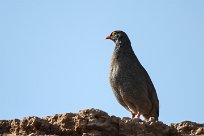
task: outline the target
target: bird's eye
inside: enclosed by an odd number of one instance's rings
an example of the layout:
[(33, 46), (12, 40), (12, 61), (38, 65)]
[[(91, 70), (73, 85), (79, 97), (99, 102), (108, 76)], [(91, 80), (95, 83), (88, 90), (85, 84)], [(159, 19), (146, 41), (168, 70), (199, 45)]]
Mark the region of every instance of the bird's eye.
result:
[(112, 32), (112, 34), (110, 35), (115, 36), (116, 34), (116, 32)]

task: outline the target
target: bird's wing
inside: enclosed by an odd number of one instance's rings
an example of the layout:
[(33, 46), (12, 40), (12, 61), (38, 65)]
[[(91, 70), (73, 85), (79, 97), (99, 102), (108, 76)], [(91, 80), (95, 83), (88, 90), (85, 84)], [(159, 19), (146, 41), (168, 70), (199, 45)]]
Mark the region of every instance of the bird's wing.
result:
[(129, 90), (130, 94), (131, 94), (129, 100), (131, 100), (131, 102), (137, 106), (138, 111), (139, 111), (144, 114), (148, 114), (152, 108), (152, 104), (151, 100), (149, 96), (150, 96), (148, 89), (148, 86), (145, 81), (142, 73), (137, 71), (132, 71), (132, 76), (130, 78), (132, 79), (130, 79), (132, 83), (127, 90)]
[(155, 113), (157, 116), (158, 118), (159, 114), (159, 102), (155, 88), (148, 73), (147, 72), (143, 67), (142, 65), (141, 68), (141, 75), (144, 75), (141, 77), (144, 77), (144, 81), (146, 82), (148, 89), (147, 88), (148, 94), (148, 96), (152, 104), (152, 110), (149, 112), (155, 112)]

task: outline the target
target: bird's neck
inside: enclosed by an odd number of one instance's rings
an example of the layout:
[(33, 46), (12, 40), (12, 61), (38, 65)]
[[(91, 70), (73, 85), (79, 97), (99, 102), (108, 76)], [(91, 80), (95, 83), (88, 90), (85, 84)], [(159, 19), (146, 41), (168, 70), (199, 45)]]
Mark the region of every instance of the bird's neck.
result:
[(116, 45), (114, 51), (114, 55), (116, 58), (120, 57), (124, 57), (128, 55), (128, 56), (134, 54), (133, 50), (131, 46), (131, 42), (128, 40), (124, 41), (120, 41), (116, 42)]
[(112, 65), (115, 64), (119, 65), (123, 64), (121, 65), (126, 65), (127, 62), (128, 65), (132, 63), (137, 63), (139, 67), (141, 65), (131, 46), (131, 45), (130, 41), (126, 41), (124, 42), (120, 42), (116, 43), (116, 45), (113, 53), (112, 60)]

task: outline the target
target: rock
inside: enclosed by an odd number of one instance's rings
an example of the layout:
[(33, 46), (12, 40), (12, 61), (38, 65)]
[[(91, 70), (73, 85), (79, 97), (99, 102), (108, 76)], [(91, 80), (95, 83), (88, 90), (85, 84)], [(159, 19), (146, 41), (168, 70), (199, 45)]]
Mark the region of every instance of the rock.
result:
[(172, 124), (169, 126), (160, 121), (155, 120), (154, 118), (150, 118), (149, 120), (145, 121), (135, 118), (133, 120), (127, 117), (121, 118), (113, 116), (109, 116), (106, 112), (96, 109), (88, 109), (86, 110), (82, 110), (77, 113), (73, 113), (57, 114), (53, 116), (48, 116), (43, 118), (35, 117), (27, 117), (21, 120), (17, 119), (11, 120), (0, 120), (0, 135), (27, 135), (31, 136), (44, 135), (51, 135), (55, 136), (58, 135), (81, 136), (141, 136), (174, 136), (195, 135), (204, 135), (204, 124), (199, 124), (194, 122), (186, 121), (176, 124)]
[(193, 122), (189, 121), (185, 121), (180, 123), (170, 125), (177, 130), (180, 134), (193, 135), (204, 135), (204, 130), (203, 132), (204, 128), (204, 124), (200, 124)]

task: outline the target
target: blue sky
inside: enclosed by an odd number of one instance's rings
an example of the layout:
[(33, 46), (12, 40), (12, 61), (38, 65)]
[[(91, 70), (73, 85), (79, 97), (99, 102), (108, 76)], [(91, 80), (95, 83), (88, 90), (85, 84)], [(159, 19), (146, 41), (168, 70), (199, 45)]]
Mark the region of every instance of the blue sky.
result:
[(0, 93), (1, 97), (0, 102), (0, 120), (7, 119), (22, 118), (28, 116), (40, 116), (40, 117), (68, 112), (77, 112), (83, 109), (94, 108), (106, 111), (109, 115), (113, 115), (121, 117), (130, 117), (131, 114), (118, 104), (112, 92), (109, 82), (109, 68), (111, 57), (114, 47), (113, 41), (105, 40), (105, 36), (109, 34), (114, 30), (123, 30), (128, 34), (135, 52), (140, 61), (149, 73), (157, 91), (160, 102), (160, 120), (166, 123), (171, 123), (189, 120), (203, 123), (204, 107), (203, 109), (204, 87), (204, 52), (204, 0), (157, 0), (153, 1), (149, 0), (140, 1), (126, 0), (128, 1), (117, 0), (107, 1), (109, 0), (98, 1), (92, 0), (88, 1), (70, 0), (71, 1), (39, 0), (32, 1), (24, 0), (6, 0), (0, 2)]

